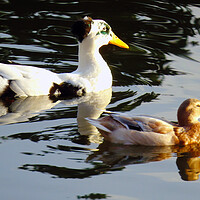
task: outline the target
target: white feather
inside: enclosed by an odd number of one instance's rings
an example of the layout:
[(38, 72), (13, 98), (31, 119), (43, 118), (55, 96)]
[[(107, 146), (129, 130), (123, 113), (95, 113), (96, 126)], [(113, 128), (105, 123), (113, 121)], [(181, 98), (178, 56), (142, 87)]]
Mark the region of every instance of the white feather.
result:
[(104, 126), (100, 124), (101, 123), (97, 120), (88, 118), (85, 118), (89, 123), (99, 129), (108, 133), (111, 133), (111, 131)]

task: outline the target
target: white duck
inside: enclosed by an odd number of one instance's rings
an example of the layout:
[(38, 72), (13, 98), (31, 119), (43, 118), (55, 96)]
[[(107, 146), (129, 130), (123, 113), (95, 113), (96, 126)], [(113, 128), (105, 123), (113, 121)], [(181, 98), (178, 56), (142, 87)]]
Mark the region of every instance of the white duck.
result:
[(79, 62), (78, 67), (73, 73), (63, 73), (57, 74), (45, 69), (29, 66), (10, 64), (0, 64), (0, 97), (12, 94), (12, 96), (28, 96), (51, 95), (58, 93), (65, 95), (81, 96), (85, 93), (96, 92), (110, 88), (112, 85), (112, 74), (107, 64), (99, 53), (99, 48), (104, 45), (113, 44), (123, 48), (129, 48), (129, 46), (119, 39), (112, 31), (110, 26), (104, 20), (94, 20), (89, 17), (85, 17), (81, 20), (76, 22), (72, 27), (72, 32), (77, 38), (79, 42)]

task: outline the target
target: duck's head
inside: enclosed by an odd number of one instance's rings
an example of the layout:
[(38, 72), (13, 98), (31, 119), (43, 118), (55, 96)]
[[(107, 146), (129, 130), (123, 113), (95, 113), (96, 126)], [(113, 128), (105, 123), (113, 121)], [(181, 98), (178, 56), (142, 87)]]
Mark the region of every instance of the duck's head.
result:
[(177, 113), (178, 121), (179, 125), (182, 126), (189, 126), (196, 123), (200, 123), (199, 121), (200, 117), (200, 100), (196, 99), (188, 99), (184, 101), (180, 106)]
[(87, 41), (89, 44), (93, 43), (98, 48), (99, 48), (104, 45), (111, 44), (118, 46), (122, 48), (129, 48), (129, 46), (121, 40), (115, 35), (111, 29), (111, 28), (104, 20), (96, 19), (93, 20), (91, 17), (84, 17), (84, 18), (74, 23), (74, 24), (72, 27), (72, 32), (81, 44), (82, 43)]

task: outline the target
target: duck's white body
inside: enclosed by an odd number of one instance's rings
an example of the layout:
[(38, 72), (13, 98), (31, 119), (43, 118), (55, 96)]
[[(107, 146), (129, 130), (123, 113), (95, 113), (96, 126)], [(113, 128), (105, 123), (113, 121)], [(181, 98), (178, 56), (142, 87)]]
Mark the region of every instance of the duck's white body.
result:
[(0, 64), (0, 97), (8, 87), (18, 96), (31, 96), (48, 95), (51, 89), (54, 85), (54, 83), (59, 85), (64, 82), (68, 83), (77, 89), (82, 89), (85, 93), (92, 92), (98, 92), (110, 88), (112, 85), (112, 75), (110, 70), (107, 64), (102, 57), (99, 52), (99, 48), (104, 45), (108, 44), (109, 42), (124, 48), (128, 48), (128, 46), (116, 37), (107, 23), (102, 20), (92, 20), (91, 18), (85, 17), (83, 20), (76, 24), (74, 33), (79, 39), (79, 64), (77, 70), (71, 73), (65, 73), (57, 74), (45, 69), (29, 66), (25, 66), (9, 64)]
[(62, 81), (57, 74), (54, 73), (50, 71), (40, 68), (28, 66), (19, 65), (5, 64), (0, 64), (0, 94), (9, 86), (13, 92), (14, 91), (17, 95), (18, 96), (32, 96), (47, 95), (49, 94), (49, 90), (52, 86), (54, 82), (60, 84)]

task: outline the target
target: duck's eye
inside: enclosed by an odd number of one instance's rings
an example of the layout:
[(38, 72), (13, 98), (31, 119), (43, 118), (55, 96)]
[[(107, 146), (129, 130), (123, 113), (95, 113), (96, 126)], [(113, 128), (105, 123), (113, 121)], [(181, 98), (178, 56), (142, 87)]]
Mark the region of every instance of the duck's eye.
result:
[(104, 26), (101, 32), (101, 33), (105, 35), (108, 34), (109, 34), (110, 28), (109, 26)]
[(200, 107), (200, 104), (195, 105), (198, 107)]

